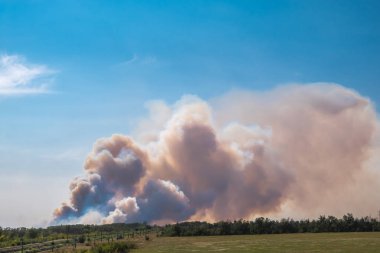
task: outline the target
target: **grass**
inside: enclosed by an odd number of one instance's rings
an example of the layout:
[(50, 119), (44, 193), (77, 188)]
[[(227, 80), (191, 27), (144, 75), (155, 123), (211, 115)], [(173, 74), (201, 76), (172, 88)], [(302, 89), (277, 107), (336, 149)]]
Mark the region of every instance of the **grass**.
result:
[(148, 241), (139, 241), (137, 249), (132, 250), (131, 253), (142, 253), (169, 252), (173, 253), (180, 252), (234, 252), (238, 253), (243, 252), (267, 253), (276, 252), (303, 253), (308, 252), (319, 253), (336, 253), (340, 252), (349, 253), (362, 253), (366, 252), (371, 253), (380, 252), (380, 232), (362, 232), (358, 233), (326, 233), (304, 234), (256, 235), (226, 236), (192, 237), (153, 237)]
[[(102, 243), (90, 246), (85, 244), (78, 244), (78, 248), (66, 247), (60, 248), (56, 250), (53, 251), (56, 253), (127, 253), (136, 248), (136, 243), (131, 241), (127, 241), (126, 240), (122, 241), (105, 243)], [(40, 253), (46, 253), (51, 252), (50, 250), (48, 251), (44, 251)]]

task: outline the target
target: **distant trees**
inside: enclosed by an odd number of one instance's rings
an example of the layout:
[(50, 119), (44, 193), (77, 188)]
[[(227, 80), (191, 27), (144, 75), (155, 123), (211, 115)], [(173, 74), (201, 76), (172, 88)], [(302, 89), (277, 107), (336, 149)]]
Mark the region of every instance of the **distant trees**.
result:
[(28, 238), (33, 239), (37, 238), (40, 233), (39, 233), (38, 229), (34, 228), (31, 228), (27, 230), (27, 234), (26, 232)]
[(275, 220), (262, 217), (257, 218), (251, 221), (245, 220), (225, 221), (221, 221), (214, 223), (202, 222), (198, 221), (192, 222), (184, 222), (162, 226), (152, 226), (145, 223), (135, 223), (127, 224), (121, 223), (102, 225), (65, 225), (53, 226), (45, 228), (4, 228), (0, 227), (0, 248), (10, 246), (39, 242), (62, 239), (66, 239), (66, 242), (73, 240), (80, 243), (87, 241), (97, 240), (104, 241), (111, 238), (120, 239), (125, 237), (129, 238), (138, 235), (144, 236), (149, 231), (154, 231), (161, 236), (198, 236), (221, 235), (265, 234), (296, 233), (344, 232), (349, 232), (380, 231), (380, 222), (373, 218), (369, 217), (356, 218), (351, 214), (347, 214), (340, 218), (322, 215), (318, 219), (312, 220), (308, 219), (300, 220), (287, 219)]
[(45, 241), (61, 239), (66, 239), (67, 242), (72, 239), (79, 243), (84, 243), (89, 235), (93, 237), (96, 236), (103, 240), (106, 233), (109, 237), (122, 239), (125, 232), (132, 235), (137, 232), (146, 231), (152, 228), (150, 225), (138, 223), (125, 224), (123, 223), (115, 223), (117, 224), (97, 225), (84, 225), (80, 224), (74, 225), (65, 225), (53, 226), (45, 228), (23, 228), (25, 227), (17, 228), (0, 228), (0, 248), (4, 247), (13, 246), (24, 244), (41, 242)]
[(284, 219), (278, 220), (273, 220), (262, 217), (257, 218), (253, 221), (242, 220), (228, 221), (221, 221), (216, 223), (198, 222), (184, 222), (162, 227), (161, 235), (166, 236), (191, 236), (214, 235), (230, 235), (253, 234), (269, 234), (292, 233), (302, 233), (339, 232), (361, 232), (380, 231), (380, 223), (375, 219), (368, 217), (358, 218), (354, 218), (352, 214), (346, 214), (340, 219), (333, 216), (321, 216), (315, 220), (311, 220), (307, 219), (303, 220)]

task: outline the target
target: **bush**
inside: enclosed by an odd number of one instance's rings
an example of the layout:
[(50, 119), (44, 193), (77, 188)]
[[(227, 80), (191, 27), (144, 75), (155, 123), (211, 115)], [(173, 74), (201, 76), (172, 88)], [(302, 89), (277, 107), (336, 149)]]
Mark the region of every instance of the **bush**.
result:
[(85, 237), (84, 235), (80, 235), (78, 238), (78, 242), (80, 243), (84, 243), (86, 238)]
[(130, 249), (135, 249), (136, 247), (137, 246), (133, 243), (123, 242), (116, 242), (112, 243), (108, 243), (95, 246), (91, 248), (90, 252), (93, 253), (126, 253), (130, 251)]

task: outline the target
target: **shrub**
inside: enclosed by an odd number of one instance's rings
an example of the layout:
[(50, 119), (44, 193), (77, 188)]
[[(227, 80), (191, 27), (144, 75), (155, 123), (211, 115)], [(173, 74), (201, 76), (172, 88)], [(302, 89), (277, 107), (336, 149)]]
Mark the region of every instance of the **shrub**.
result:
[(93, 253), (126, 253), (130, 251), (130, 249), (135, 249), (136, 247), (137, 246), (133, 243), (123, 242), (116, 242), (112, 243), (108, 243), (95, 246), (91, 248), (90, 252)]
[(84, 235), (80, 235), (78, 238), (78, 242), (80, 243), (84, 243), (86, 239)]

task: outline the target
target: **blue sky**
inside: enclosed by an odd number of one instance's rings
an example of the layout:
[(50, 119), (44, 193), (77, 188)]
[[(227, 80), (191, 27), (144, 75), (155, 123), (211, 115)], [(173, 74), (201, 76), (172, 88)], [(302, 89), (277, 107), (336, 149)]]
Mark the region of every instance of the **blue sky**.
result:
[[(80, 174), (84, 157), (96, 139), (116, 133), (127, 134), (145, 113), (144, 104), (151, 99), (162, 99), (172, 103), (185, 94), (195, 94), (205, 99), (215, 97), (235, 88), (266, 90), (285, 83), (334, 82), (351, 88), (370, 98), (376, 104), (380, 104), (380, 87), (377, 82), (380, 76), (380, 1), (330, 1), (183, 1), (112, 1), (82, 0), (78, 1), (0, 0), (0, 56), (14, 56), (14, 63), (35, 71), (30, 79), (24, 80), (24, 84), (36, 88), (33, 92), (22, 92), (18, 94), (0, 93), (0, 200), (9, 202), (9, 208), (0, 209), (0, 225), (33, 225), (36, 217), (50, 214), (52, 209), (66, 196), (68, 181), (74, 176)], [(23, 209), (34, 204), (22, 199), (31, 195), (50, 200), (41, 208), (37, 203), (34, 212), (26, 213)], [(47, 196), (45, 189), (41, 185), (51, 188)]]

